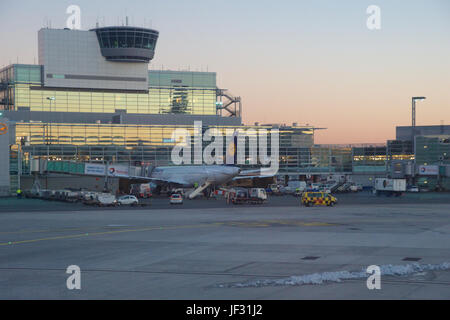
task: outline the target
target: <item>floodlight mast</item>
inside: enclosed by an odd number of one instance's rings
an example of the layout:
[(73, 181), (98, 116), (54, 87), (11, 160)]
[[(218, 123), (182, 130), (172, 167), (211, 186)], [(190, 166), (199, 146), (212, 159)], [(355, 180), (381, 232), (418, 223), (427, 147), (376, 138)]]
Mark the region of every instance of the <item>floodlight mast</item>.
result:
[(421, 101), (426, 99), (427, 98), (422, 96), (418, 96), (416, 97), (412, 97), (412, 119), (411, 136), (411, 140), (413, 147), (413, 152), (415, 152), (415, 136), (416, 118), (416, 101)]
[(426, 99), (426, 97), (412, 97), (412, 127), (415, 128), (416, 124), (416, 101), (421, 101)]

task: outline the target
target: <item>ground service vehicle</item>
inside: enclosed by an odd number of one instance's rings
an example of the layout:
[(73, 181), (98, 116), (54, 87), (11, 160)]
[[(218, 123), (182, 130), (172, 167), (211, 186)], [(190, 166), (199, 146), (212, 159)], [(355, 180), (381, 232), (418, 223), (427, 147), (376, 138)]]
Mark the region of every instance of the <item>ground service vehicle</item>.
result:
[(107, 193), (100, 193), (96, 195), (95, 203), (99, 206), (113, 206), (117, 205), (117, 201), (115, 196), (111, 194)]
[(282, 194), (278, 185), (276, 184), (270, 184), (266, 190), (267, 193), (273, 195), (280, 195)]
[(399, 196), (403, 194), (406, 190), (406, 179), (396, 179), (380, 178), (376, 178), (375, 181), (375, 191), (377, 195), (395, 196)]
[(124, 195), (126, 196), (122, 196), (117, 199), (118, 204), (123, 205), (137, 205), (139, 202), (137, 198), (133, 195)]
[(300, 191), (303, 191), (307, 189), (307, 185), (305, 181), (297, 181), (293, 180), (295, 181), (289, 181), (287, 186), (283, 187), (280, 188), (280, 192), (287, 194), (294, 194), (297, 189), (300, 189)]
[(410, 186), (407, 188), (407, 192), (418, 192), (420, 191), (418, 187), (416, 186)]
[(170, 202), (171, 206), (173, 204), (183, 204), (183, 198), (181, 194), (175, 193), (170, 196)]
[(237, 188), (229, 191), (227, 199), (227, 203), (238, 204), (250, 203), (253, 204), (261, 204), (267, 201), (267, 194), (264, 188), (252, 188), (248, 189), (244, 188)]
[(138, 198), (148, 198), (152, 197), (151, 188), (149, 183), (144, 183), (146, 184), (132, 184), (131, 187), (130, 194), (133, 195)]
[(323, 192), (306, 192), (302, 194), (301, 204), (308, 207), (314, 205), (320, 205), (333, 206), (337, 203), (337, 199), (333, 196), (327, 193)]

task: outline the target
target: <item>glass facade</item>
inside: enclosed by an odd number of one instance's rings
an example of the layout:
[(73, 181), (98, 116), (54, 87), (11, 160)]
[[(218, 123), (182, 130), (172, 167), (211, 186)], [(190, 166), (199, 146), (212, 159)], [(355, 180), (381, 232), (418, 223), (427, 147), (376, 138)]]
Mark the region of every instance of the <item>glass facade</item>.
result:
[(315, 169), (312, 171), (323, 171), (332, 173), (335, 172), (346, 172), (351, 173), (352, 169), (352, 146), (346, 145), (316, 145), (311, 151), (311, 161), (310, 166)]
[(19, 65), (15, 64), (17, 65), (12, 65), (0, 70), (0, 109), (11, 110), (15, 110), (15, 102), (16, 90), (17, 86), (24, 85), (28, 86), (32, 84), (37, 85), (41, 85), (42, 77), (42, 67), (38, 65)]
[(446, 135), (442, 136), (415, 136), (416, 162), (417, 165), (450, 165), (450, 136)]
[(141, 48), (154, 50), (159, 33), (156, 31), (148, 29), (129, 27), (107, 27), (95, 29), (97, 36), (99, 40), (100, 48)]
[[(178, 128), (185, 129), (192, 135), (194, 131), (193, 126), (134, 125), (96, 124), (59, 124), (37, 123), (16, 123), (16, 142), (24, 147), (28, 158), (45, 158), (51, 160), (94, 161), (110, 161), (133, 164), (140, 161), (155, 165), (171, 165), (171, 152), (175, 142), (172, 138), (173, 131)], [(279, 152), (280, 156), (280, 172), (291, 172), (303, 169), (308, 170), (311, 157), (311, 147), (313, 143), (313, 128), (307, 127), (279, 128), (280, 144)], [(215, 129), (225, 136), (228, 130), (267, 129), (273, 129), (268, 126), (241, 126), (237, 127), (221, 126), (203, 127), (203, 134), (208, 129)], [(247, 142), (246, 147), (246, 167), (259, 167), (253, 164)], [(267, 145), (270, 154), (270, 137), (268, 137)], [(226, 152), (226, 142), (224, 141), (224, 153)], [(303, 140), (305, 144), (299, 144), (299, 140)], [(204, 142), (203, 147), (210, 143)], [(300, 135), (302, 138), (293, 138)]]
[(85, 145), (114, 145), (127, 147), (140, 146), (173, 146), (172, 133), (176, 128), (182, 128), (187, 130), (193, 132), (192, 126), (178, 126), (180, 127), (156, 125), (155, 126), (141, 125), (125, 125), (113, 124), (109, 125), (97, 124), (70, 124), (48, 123), (16, 123), (16, 143), (25, 142), (32, 145), (48, 144), (57, 145), (74, 145), (78, 146)]
[(387, 143), (388, 160), (414, 160), (414, 155), (413, 144), (411, 141), (397, 140), (390, 140)]
[[(136, 92), (138, 91), (72, 89), (66, 88), (59, 89), (53, 88), (46, 88), (42, 86), (42, 67), (34, 65), (13, 65), (0, 71), (0, 80), (3, 86), (0, 90), (0, 105), (2, 109), (59, 112), (115, 113), (121, 111), (138, 114), (165, 114), (176, 113), (200, 115), (216, 115), (216, 104), (217, 98), (216, 73), (196, 72), (149, 71), (149, 91)], [(51, 102), (47, 97), (55, 97)]]
[(387, 151), (386, 145), (380, 145), (367, 145), (355, 146), (353, 149), (353, 173), (382, 173), (386, 172), (388, 160)]
[[(44, 157), (51, 160), (82, 161), (111, 161), (124, 162), (133, 165), (138, 161), (149, 162), (155, 165), (171, 165), (171, 151), (175, 143), (172, 138), (173, 131), (178, 128), (186, 129), (192, 136), (194, 130), (192, 126), (136, 125), (106, 124), (80, 124), (16, 123), (16, 143), (24, 145), (24, 150), (28, 150), (32, 157)], [(279, 127), (279, 160), (280, 174), (289, 173), (303, 174), (308, 173), (334, 173), (377, 174), (385, 173), (389, 162), (387, 153), (388, 147), (384, 145), (314, 145), (314, 129), (309, 127)], [(210, 127), (220, 131), (222, 135), (226, 135), (226, 130), (273, 129), (269, 126), (242, 126), (236, 127), (220, 126), (203, 127), (203, 132)], [(246, 168), (259, 167), (252, 163), (251, 153), (246, 145)], [(270, 151), (270, 138), (267, 145)], [(204, 142), (203, 147), (210, 143)], [(226, 147), (224, 141), (224, 154)]]
[(42, 67), (39, 65), (31, 65), (15, 64), (7, 67), (1, 70), (0, 71), (0, 81), (3, 82), (18, 83), (22, 83), (41, 84), (42, 78)]
[(111, 61), (148, 62), (153, 58), (157, 40), (159, 35), (158, 31), (150, 29), (123, 26), (121, 27), (104, 27), (91, 30), (96, 32), (102, 54), (106, 59)]
[[(127, 113), (148, 114), (156, 114), (177, 113), (207, 115), (216, 115), (216, 93), (215, 89), (200, 88), (149, 88), (148, 93), (95, 91), (77, 90), (53, 90), (26, 84), (15, 84), (15, 105), (18, 110), (25, 109), (32, 111), (75, 112), (112, 113), (119, 111), (126, 111)], [(51, 104), (47, 97), (55, 97)]]

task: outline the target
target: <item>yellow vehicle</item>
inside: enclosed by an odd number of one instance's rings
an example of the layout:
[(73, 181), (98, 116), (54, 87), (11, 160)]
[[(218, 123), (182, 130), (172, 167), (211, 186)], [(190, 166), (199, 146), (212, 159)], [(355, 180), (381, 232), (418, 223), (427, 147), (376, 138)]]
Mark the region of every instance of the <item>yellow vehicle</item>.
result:
[(334, 206), (337, 202), (337, 198), (325, 192), (307, 192), (303, 193), (301, 201), (302, 205), (309, 207), (309, 206), (314, 205), (319, 205)]

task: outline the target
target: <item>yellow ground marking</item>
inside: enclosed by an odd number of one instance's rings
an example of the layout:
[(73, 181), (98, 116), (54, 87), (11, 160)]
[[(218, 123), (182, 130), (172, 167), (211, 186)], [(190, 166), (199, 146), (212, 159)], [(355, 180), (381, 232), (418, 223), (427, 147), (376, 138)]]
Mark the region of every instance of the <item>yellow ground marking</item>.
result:
[(239, 221), (221, 222), (220, 224), (227, 226), (246, 227), (271, 227), (279, 225), (290, 226), (305, 226), (309, 227), (316, 226), (335, 226), (338, 224), (323, 222), (319, 222), (313, 221), (309, 222), (290, 220), (262, 220), (260, 221)]
[[(6, 231), (0, 232), (0, 235), (5, 234), (17, 234), (36, 233), (41, 233), (56, 232), (60, 232), (73, 231), (98, 229), (101, 227), (86, 227), (84, 228), (74, 228), (56, 229), (52, 229), (32, 230), (26, 230), (10, 231)], [(114, 227), (110, 227), (110, 228), (114, 228)], [(115, 228), (119, 228), (117, 227), (115, 227)]]
[[(125, 229), (90, 233), (88, 232), (83, 233), (59, 236), (41, 238), (25, 240), (4, 242), (0, 244), (2, 246), (39, 242), (44, 241), (68, 239), (79, 238), (89, 236), (94, 236), (114, 234), (134, 232), (140, 232), (158, 230), (170, 230), (181, 229), (196, 228), (220, 226), (250, 227), (270, 227), (278, 225), (293, 226), (335, 226), (336, 224), (321, 222), (308, 222), (284, 220), (264, 220), (260, 221), (234, 221), (210, 223), (192, 225), (170, 226), (158, 226), (133, 229)], [(73, 228), (73, 229), (40, 230), (29, 230), (9, 232), (1, 232), (0, 234), (18, 234), (35, 233), (58, 232), (81, 230), (89, 230), (89, 228)], [(90, 229), (95, 229), (92, 226)], [(96, 230), (99, 227), (95, 227)]]
[(8, 242), (0, 243), (0, 246), (4, 246), (18, 244), (30, 243), (43, 241), (56, 240), (66, 239), (77, 238), (88, 236), (93, 236), (113, 234), (133, 232), (139, 232), (157, 230), (170, 230), (188, 228), (195, 228), (208, 227), (215, 226), (212, 224), (200, 224), (196, 225), (174, 226), (161, 226), (144, 228), (134, 229), (130, 229), (110, 231), (89, 233), (74, 234), (70, 235), (50, 237), (34, 239), (17, 241), (12, 241)]

